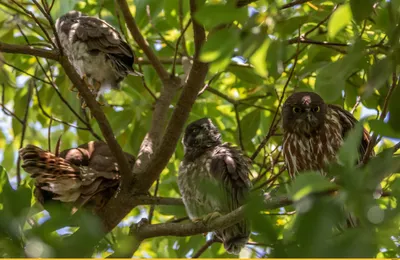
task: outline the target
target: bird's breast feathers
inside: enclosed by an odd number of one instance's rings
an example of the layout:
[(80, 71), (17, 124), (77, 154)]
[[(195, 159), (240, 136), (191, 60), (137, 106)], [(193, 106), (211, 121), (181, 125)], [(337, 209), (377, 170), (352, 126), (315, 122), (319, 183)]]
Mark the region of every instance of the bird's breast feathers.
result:
[(336, 158), (336, 154), (340, 147), (343, 141), (342, 132), (342, 127), (337, 112), (330, 109), (326, 113), (326, 118), (323, 127), (309, 136), (300, 135), (296, 133), (286, 132), (284, 134), (283, 147), (283, 152), (289, 173), (292, 177), (299, 172), (309, 170), (322, 170), (328, 163)]

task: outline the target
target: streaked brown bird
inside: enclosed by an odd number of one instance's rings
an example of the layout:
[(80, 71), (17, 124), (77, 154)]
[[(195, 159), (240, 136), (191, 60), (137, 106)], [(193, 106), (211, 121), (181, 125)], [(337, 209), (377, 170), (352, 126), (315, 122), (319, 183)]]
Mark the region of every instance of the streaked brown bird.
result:
[[(33, 145), (28, 145), (18, 151), (23, 161), (22, 167), (31, 177), (35, 179), (35, 196), (39, 203), (43, 205), (52, 200), (56, 200), (70, 204), (74, 208), (73, 212), (83, 206), (95, 210), (102, 208), (113, 195), (118, 187), (120, 178), (118, 166), (113, 154), (106, 143), (99, 141), (92, 141), (80, 146), (62, 151), (58, 156)], [(124, 153), (132, 168), (136, 159), (131, 154)]]
[[(184, 147), (185, 153), (184, 157), (180, 165), (178, 179), (178, 184), (186, 210), (191, 220), (195, 222), (200, 221), (207, 222), (221, 215), (226, 214), (238, 208), (243, 205), (251, 187), (251, 183), (249, 178), (250, 170), (250, 160), (244, 156), (240, 150), (228, 143), (222, 143), (220, 132), (210, 119), (204, 118), (191, 123), (187, 127), (182, 141)], [(237, 224), (222, 230), (216, 230), (214, 234), (222, 241), (227, 252), (234, 254), (238, 254), (248, 241), (250, 234), (250, 227), (248, 221), (244, 220)]]
[(70, 11), (56, 20), (55, 27), (64, 51), (80, 76), (92, 87), (92, 92), (96, 97), (108, 88), (116, 89), (120, 88), (119, 83), (129, 74), (140, 76), (142, 75), (134, 71), (132, 67), (134, 60), (134, 55), (130, 46), (123, 39), (118, 31), (104, 20), (94, 17), (89, 16), (78, 11)]
[[(283, 153), (286, 165), (289, 173), (292, 178), (297, 174), (303, 171), (312, 170), (318, 171), (325, 175), (325, 168), (329, 162), (336, 160), (336, 155), (341, 146), (346, 135), (355, 125), (357, 121), (352, 114), (336, 105), (326, 104), (322, 98), (317, 94), (312, 92), (297, 92), (288, 97), (283, 106), (282, 112), (283, 128), (284, 132), (283, 137)], [(360, 159), (361, 161), (368, 146), (370, 139), (368, 132), (364, 129), (364, 131), (359, 149)]]

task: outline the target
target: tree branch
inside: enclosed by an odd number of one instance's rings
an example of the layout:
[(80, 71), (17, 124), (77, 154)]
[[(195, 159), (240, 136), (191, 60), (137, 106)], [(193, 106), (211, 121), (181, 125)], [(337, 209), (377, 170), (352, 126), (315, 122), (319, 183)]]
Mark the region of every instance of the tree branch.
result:
[(9, 44), (1, 42), (0, 43), (0, 51), (6, 53), (14, 53), (25, 54), (40, 57), (49, 59), (57, 61), (59, 60), (59, 55), (57, 51), (38, 48), (33, 47), (25, 45), (21, 45)]
[[(223, 229), (233, 225), (241, 221), (245, 216), (248, 205), (244, 205), (233, 211), (212, 221), (210, 224), (206, 225), (202, 222), (172, 223), (155, 224), (153, 225), (147, 224), (147, 222), (142, 220), (131, 229), (131, 234), (135, 236), (139, 240), (155, 237), (164, 236), (188, 236), (200, 234), (213, 231), (219, 229)], [(282, 196), (275, 198), (269, 198), (264, 203), (266, 211), (282, 207), (287, 206), (293, 203), (287, 196)]]
[(104, 137), (107, 143), (114, 155), (117, 161), (122, 177), (122, 181), (123, 181), (132, 174), (130, 174), (131, 169), (125, 156), (122, 149), (116, 140), (114, 134), (110, 125), (106, 117), (86, 84), (77, 73), (76, 71), (70, 63), (67, 57), (62, 56), (59, 61), (63, 68), (73, 84), (78, 90), (81, 95), (89, 108), (92, 114), (95, 118)]
[(138, 195), (140, 196), (135, 196), (133, 199), (136, 205), (180, 205), (184, 206), (181, 198), (158, 197), (149, 196), (145, 195)]
[[(154, 156), (151, 165), (143, 172), (136, 177), (141, 180), (141, 184), (140, 191), (146, 191), (158, 177), (162, 170), (164, 169), (174, 152), (185, 123), (188, 117), (192, 107), (197, 97), (198, 92), (200, 91), (204, 83), (205, 78), (208, 71), (208, 64), (201, 62), (198, 58), (202, 44), (205, 40), (205, 29), (193, 19), (193, 24), (195, 48), (194, 62), (187, 81), (184, 87), (181, 95), (177, 103), (159, 148)], [(191, 0), (191, 13), (192, 17), (196, 10), (196, 0)]]
[(134, 39), (143, 51), (148, 58), (152, 65), (156, 71), (162, 82), (165, 82), (169, 77), (168, 73), (162, 64), (140, 32), (135, 20), (132, 15), (127, 4), (126, 0), (116, 0), (122, 12), (128, 28), (132, 35)]

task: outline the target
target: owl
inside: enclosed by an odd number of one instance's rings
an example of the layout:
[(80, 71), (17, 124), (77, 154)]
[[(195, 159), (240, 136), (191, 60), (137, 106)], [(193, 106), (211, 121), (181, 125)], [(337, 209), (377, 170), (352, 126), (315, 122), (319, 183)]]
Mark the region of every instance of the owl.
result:
[[(68, 149), (61, 152), (58, 156), (33, 145), (28, 145), (20, 149), (19, 153), (23, 162), (22, 167), (35, 181), (35, 189), (34, 193), (38, 202), (44, 205), (53, 200), (59, 201), (70, 204), (76, 210), (83, 206), (87, 207), (95, 211), (103, 207), (116, 191), (120, 181), (120, 177), (117, 162), (107, 144), (100, 141), (91, 141), (76, 148)], [(125, 155), (132, 168), (134, 164), (135, 157), (125, 152)]]
[[(283, 128), (284, 132), (283, 139), (283, 152), (289, 173), (293, 178), (296, 173), (307, 170), (314, 170), (323, 172), (326, 165), (330, 162), (336, 159), (336, 155), (343, 142), (346, 135), (355, 125), (357, 121), (352, 114), (338, 106), (325, 103), (323, 99), (318, 94), (311, 92), (297, 92), (288, 97), (283, 106), (282, 112)], [(364, 130), (359, 150), (361, 160), (365, 153), (370, 139), (368, 132)]]
[[(216, 217), (229, 213), (244, 204), (251, 187), (251, 183), (249, 178), (250, 170), (250, 161), (244, 156), (240, 150), (227, 143), (223, 143), (221, 139), (221, 135), (219, 131), (209, 118), (203, 118), (188, 125), (185, 131), (184, 136), (182, 141), (184, 149), (184, 157), (180, 164), (178, 178), (178, 184), (186, 210), (191, 220), (195, 222), (200, 221), (209, 221)], [(234, 254), (238, 254), (248, 241), (250, 234), (250, 227), (248, 221), (244, 220), (239, 223), (225, 229), (215, 231), (214, 234), (222, 241), (227, 252)]]
[(118, 31), (105, 21), (98, 18), (88, 16), (78, 11), (70, 11), (56, 20), (55, 27), (63, 49), (72, 64), (80, 76), (85, 80), (92, 89), (91, 90), (96, 97), (107, 89), (120, 89), (119, 83), (129, 74), (140, 76), (142, 75), (134, 71), (132, 67), (134, 60), (134, 55), (128, 43), (124, 41)]
[[(317, 94), (312, 92), (297, 92), (288, 97), (284, 104), (282, 109), (283, 131), (283, 153), (286, 165), (289, 173), (292, 178), (297, 174), (303, 171), (312, 170), (318, 171), (325, 175), (325, 168), (331, 162), (336, 160), (336, 156), (341, 146), (346, 135), (355, 125), (357, 121), (352, 114), (338, 106), (330, 104), (326, 104), (322, 98)], [(370, 141), (369, 133), (364, 129), (359, 149), (359, 160), (362, 160)], [(349, 219), (351, 226), (355, 226), (355, 220)]]

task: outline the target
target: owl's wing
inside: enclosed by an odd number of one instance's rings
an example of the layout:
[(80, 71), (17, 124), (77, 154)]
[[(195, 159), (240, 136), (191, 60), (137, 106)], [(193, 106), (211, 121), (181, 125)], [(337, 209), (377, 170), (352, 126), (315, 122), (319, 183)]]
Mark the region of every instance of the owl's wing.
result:
[[(61, 152), (59, 157), (51, 153), (33, 145), (28, 145), (19, 151), (21, 157), (23, 161), (22, 168), (36, 180), (36, 185), (39, 190), (45, 193), (40, 197), (46, 197), (50, 199), (59, 200), (65, 202), (75, 202), (83, 195), (89, 198), (98, 192), (102, 190), (102, 187), (109, 187), (109, 184), (115, 185), (118, 181), (119, 175), (114, 171), (109, 171), (105, 168), (97, 170), (89, 165), (93, 152), (91, 142), (78, 148), (70, 149)], [(110, 184), (106, 181), (104, 180), (110, 180)]]
[(245, 198), (251, 187), (251, 182), (249, 178), (250, 170), (250, 166), (249, 159), (244, 156), (239, 150), (226, 143), (217, 147), (210, 166), (210, 172), (217, 180), (221, 181), (224, 186), (228, 191), (228, 202), (230, 210), (234, 210), (244, 203)]
[(36, 180), (36, 186), (41, 190), (45, 190), (55, 195), (48, 195), (55, 199), (59, 196), (61, 196), (63, 201), (74, 201), (80, 195), (76, 193), (76, 187), (79, 187), (81, 183), (80, 172), (80, 168), (61, 157), (58, 157), (51, 153), (33, 145), (28, 145), (25, 147), (20, 149), (19, 153), (23, 162), (22, 167), (30, 176)]
[[(357, 120), (351, 113), (336, 105), (329, 104), (328, 107), (334, 110), (338, 113), (340, 122), (343, 128), (342, 135), (344, 138), (348, 132), (349, 131), (356, 125), (358, 121)], [(363, 134), (361, 143), (359, 149), (360, 155), (363, 157), (366, 152), (368, 145), (370, 141), (370, 136), (368, 131), (364, 128), (363, 130)], [(372, 150), (372, 155), (374, 154)]]
[(111, 25), (100, 19), (94, 17), (82, 16), (77, 19), (78, 23), (75, 32), (74, 39), (86, 43), (89, 51), (94, 53), (101, 52), (105, 53), (114, 62), (116, 66), (133, 73), (132, 65), (134, 61), (134, 56), (131, 48), (121, 37), (118, 31), (115, 30)]

